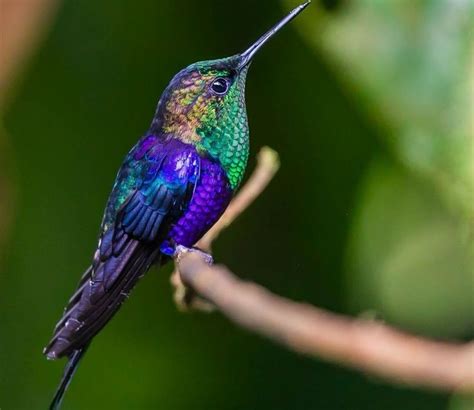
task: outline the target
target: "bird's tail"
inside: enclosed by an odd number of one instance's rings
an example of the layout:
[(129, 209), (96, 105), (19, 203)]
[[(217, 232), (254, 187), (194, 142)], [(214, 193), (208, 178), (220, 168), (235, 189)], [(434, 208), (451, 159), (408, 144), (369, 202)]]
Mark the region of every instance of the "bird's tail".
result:
[(74, 350), (68, 358), (68, 361), (65, 367), (63, 375), (54, 397), (50, 405), (49, 410), (57, 410), (59, 409), (64, 395), (74, 375), (78, 365), (81, 359), (87, 350), (88, 344), (80, 349)]

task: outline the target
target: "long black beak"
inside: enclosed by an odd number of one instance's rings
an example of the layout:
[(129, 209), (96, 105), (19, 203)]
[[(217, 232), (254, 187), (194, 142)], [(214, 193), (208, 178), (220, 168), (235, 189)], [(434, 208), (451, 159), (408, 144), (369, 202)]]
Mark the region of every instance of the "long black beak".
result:
[(240, 55), (240, 59), (238, 67), (238, 71), (249, 65), (252, 59), (259, 49), (272, 37), (283, 27), (292, 20), (308, 6), (312, 2), (310, 0), (297, 7), (293, 10), (284, 18), (261, 37), (245, 51)]

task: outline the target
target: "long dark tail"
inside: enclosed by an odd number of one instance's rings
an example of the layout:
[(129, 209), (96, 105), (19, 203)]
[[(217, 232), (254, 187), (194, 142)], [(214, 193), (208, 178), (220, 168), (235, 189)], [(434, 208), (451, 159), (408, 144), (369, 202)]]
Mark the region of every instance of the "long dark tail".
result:
[(62, 400), (67, 389), (74, 375), (78, 365), (81, 359), (87, 350), (88, 346), (87, 344), (86, 346), (78, 350), (74, 350), (70, 355), (67, 363), (65, 367), (63, 375), (54, 397), (50, 405), (49, 410), (57, 410), (60, 408)]

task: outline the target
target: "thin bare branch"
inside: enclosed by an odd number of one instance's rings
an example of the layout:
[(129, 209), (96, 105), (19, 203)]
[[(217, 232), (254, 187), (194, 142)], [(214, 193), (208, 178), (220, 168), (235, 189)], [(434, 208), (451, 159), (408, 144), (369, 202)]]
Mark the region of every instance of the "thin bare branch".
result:
[(196, 254), (188, 253), (180, 258), (178, 267), (184, 284), (190, 287), (199, 295), (210, 302), (223, 314), (236, 324), (284, 345), (291, 350), (348, 366), (391, 381), (410, 385), (451, 391), (458, 390), (468, 390), (474, 388), (474, 343), (454, 344), (439, 342), (411, 335), (382, 324), (362, 319), (352, 319), (322, 310), (310, 305), (291, 301), (273, 294), (259, 285), (239, 280), (233, 273), (223, 266), (209, 266)]
[[(214, 307), (236, 324), (281, 344), (296, 352), (320, 358), (359, 370), (392, 382), (447, 391), (468, 391), (474, 389), (474, 343), (459, 344), (436, 341), (412, 335), (383, 324), (365, 319), (355, 319), (335, 314), (307, 304), (294, 302), (273, 294), (259, 285), (240, 280), (224, 266), (209, 266), (196, 253), (185, 253), (175, 260), (177, 267), (171, 281), (176, 288), (175, 299), (179, 307), (208, 311)], [(231, 224), (253, 201), (263, 191), (278, 169), (277, 154), (268, 149), (261, 153), (256, 171), (231, 204), (228, 210), (216, 225), (197, 245), (202, 249), (209, 250), (221, 231)]]

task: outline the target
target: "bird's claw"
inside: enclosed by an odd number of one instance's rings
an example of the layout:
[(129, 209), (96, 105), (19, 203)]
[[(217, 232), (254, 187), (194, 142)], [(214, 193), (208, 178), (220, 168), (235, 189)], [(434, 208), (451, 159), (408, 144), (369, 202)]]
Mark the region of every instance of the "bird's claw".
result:
[(199, 255), (208, 265), (213, 265), (214, 261), (213, 256), (197, 248), (188, 248), (184, 246), (180, 245), (179, 245), (175, 247), (175, 252), (174, 256), (175, 260), (179, 263), (179, 261), (184, 254), (189, 253), (195, 253)]

